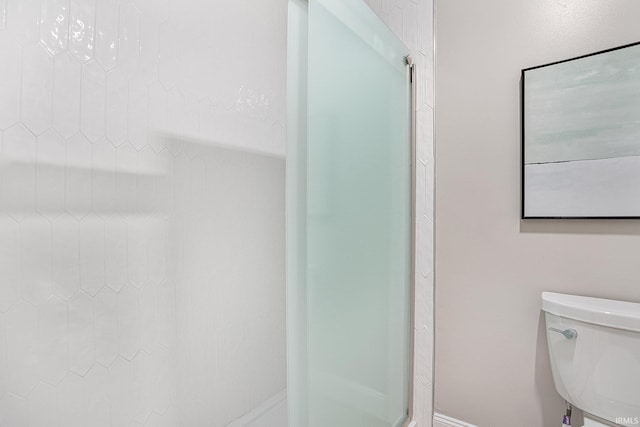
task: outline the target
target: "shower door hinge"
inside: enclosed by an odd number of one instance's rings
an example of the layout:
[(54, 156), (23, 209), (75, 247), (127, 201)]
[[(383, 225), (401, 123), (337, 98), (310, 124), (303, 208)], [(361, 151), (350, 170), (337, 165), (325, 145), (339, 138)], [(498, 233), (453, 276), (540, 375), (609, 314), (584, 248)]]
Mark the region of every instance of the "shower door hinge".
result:
[(412, 66), (413, 64), (412, 59), (410, 55), (408, 55), (404, 57), (405, 63), (405, 65)]

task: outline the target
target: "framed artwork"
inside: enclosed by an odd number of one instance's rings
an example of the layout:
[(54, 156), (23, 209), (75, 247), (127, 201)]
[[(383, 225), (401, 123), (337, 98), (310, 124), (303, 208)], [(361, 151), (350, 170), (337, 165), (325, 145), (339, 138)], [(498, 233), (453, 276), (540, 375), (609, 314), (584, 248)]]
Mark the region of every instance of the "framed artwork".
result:
[(522, 70), (521, 79), (522, 172), (522, 218), (640, 218), (640, 42), (574, 58)]

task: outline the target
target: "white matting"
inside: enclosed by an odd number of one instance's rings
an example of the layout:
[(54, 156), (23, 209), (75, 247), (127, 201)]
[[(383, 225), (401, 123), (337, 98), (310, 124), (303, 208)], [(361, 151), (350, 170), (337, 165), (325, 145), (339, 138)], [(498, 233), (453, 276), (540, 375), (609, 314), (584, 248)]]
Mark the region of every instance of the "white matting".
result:
[(559, 163), (533, 164), (525, 166), (525, 216), (640, 216), (640, 157), (619, 157), (609, 159), (574, 161)]

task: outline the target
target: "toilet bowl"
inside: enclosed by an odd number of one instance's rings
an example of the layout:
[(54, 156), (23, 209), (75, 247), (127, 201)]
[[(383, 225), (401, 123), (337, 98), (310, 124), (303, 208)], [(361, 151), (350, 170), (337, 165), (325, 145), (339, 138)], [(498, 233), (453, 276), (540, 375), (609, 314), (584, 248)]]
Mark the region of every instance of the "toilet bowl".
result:
[(635, 303), (545, 292), (542, 296), (542, 309), (545, 314), (548, 348), (554, 382), (559, 394), (568, 402), (585, 412), (585, 427), (620, 426), (640, 426), (640, 304)]

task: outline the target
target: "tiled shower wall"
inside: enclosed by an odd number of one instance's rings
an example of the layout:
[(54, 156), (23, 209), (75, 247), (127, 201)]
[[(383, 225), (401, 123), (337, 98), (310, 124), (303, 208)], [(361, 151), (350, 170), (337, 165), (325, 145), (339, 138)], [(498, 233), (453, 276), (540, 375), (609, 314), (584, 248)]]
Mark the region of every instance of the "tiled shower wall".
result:
[(224, 425), (284, 388), (284, 163), (284, 103), (286, 39), (286, 1), (216, 0), (0, 0), (0, 426), (123, 426)]
[(416, 119), (417, 130), (416, 211), (417, 230), (416, 241), (416, 304), (414, 316), (414, 332), (415, 357), (413, 371), (414, 396), (413, 401), (414, 417), (419, 427), (428, 427), (432, 426), (433, 410), (433, 330), (434, 276), (433, 266), (434, 216), (434, 134), (433, 130), (434, 116), (434, 45), (433, 17), (434, 5), (433, 0), (365, 0), (371, 8), (392, 30), (410, 50), (413, 61), (416, 65), (417, 80)]

